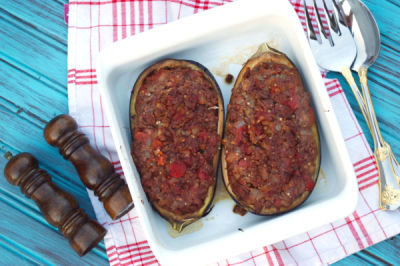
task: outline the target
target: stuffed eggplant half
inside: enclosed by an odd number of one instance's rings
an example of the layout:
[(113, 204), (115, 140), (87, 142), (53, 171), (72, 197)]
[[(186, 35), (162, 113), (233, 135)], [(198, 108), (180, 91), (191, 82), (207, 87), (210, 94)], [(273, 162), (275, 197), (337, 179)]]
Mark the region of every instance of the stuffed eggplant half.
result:
[(309, 95), (304, 88), (301, 78), (294, 64), (283, 54), (263, 44), (258, 51), (243, 67), (236, 80), (228, 107), (222, 155), (222, 167), (224, 183), (230, 195), (242, 208), (253, 213), (261, 215), (269, 215), (285, 212), (293, 209), (303, 203), (314, 188), (319, 171), (320, 161), (320, 148), (319, 137), (314, 114)]
[(218, 86), (211, 73), (202, 65), (194, 61), (168, 59), (159, 62), (149, 67), (140, 75), (135, 84), (132, 92), (130, 104), (130, 121), (132, 137), (132, 156), (141, 177), (142, 186), (153, 208), (170, 223), (175, 230), (180, 231), (186, 226), (207, 214), (211, 207), (216, 185), (216, 179), (224, 121), (223, 99)]

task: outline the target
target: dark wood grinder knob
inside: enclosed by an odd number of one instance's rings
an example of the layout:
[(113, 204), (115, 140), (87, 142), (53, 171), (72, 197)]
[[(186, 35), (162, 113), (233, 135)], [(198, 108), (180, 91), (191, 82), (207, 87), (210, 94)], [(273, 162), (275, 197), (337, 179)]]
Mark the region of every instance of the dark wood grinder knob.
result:
[(53, 226), (58, 228), (63, 235), (69, 240), (72, 247), (80, 256), (83, 256), (101, 241), (106, 233), (106, 230), (98, 223), (94, 220), (90, 219), (78, 205), (77, 201), (68, 193), (62, 190), (53, 183), (48, 173), (38, 167), (38, 162), (35, 157), (28, 153), (21, 153), (12, 158), (5, 167), (4, 174), (9, 183), (20, 187), (25, 196), (34, 200), (39, 207), (46, 220)]
[(51, 120), (44, 129), (44, 136), (47, 142), (51, 145), (59, 148), (60, 154), (66, 159), (71, 161), (75, 167), (82, 181), (87, 188), (94, 191), (94, 193), (103, 203), (105, 209), (111, 218), (114, 220), (119, 218), (128, 212), (134, 206), (132, 200), (129, 190), (125, 182), (115, 171), (111, 162), (98, 152), (91, 146), (87, 137), (82, 133), (77, 130), (78, 126), (75, 120), (70, 115), (60, 115)]

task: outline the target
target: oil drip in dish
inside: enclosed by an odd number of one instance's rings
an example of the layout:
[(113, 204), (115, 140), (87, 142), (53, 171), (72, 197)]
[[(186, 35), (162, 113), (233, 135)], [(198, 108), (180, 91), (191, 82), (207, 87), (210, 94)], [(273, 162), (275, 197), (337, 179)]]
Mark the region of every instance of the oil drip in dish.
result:
[(179, 231), (173, 229), (170, 223), (166, 222), (167, 227), (167, 231), (170, 237), (175, 239), (176, 238), (184, 235), (193, 233), (199, 231), (203, 227), (203, 223), (201, 220), (197, 220), (197, 221), (184, 228), (181, 232), (177, 232)]
[(224, 185), (221, 180), (222, 179), (221, 174), (221, 172), (219, 172), (218, 177), (216, 189), (213, 202), (214, 204), (214, 205), (220, 201), (229, 199), (230, 200), (231, 198), (226, 190), (225, 186)]
[(328, 180), (322, 168), (321, 167), (319, 174), (318, 180), (316, 186), (319, 187), (323, 186), (327, 186), (328, 182)]

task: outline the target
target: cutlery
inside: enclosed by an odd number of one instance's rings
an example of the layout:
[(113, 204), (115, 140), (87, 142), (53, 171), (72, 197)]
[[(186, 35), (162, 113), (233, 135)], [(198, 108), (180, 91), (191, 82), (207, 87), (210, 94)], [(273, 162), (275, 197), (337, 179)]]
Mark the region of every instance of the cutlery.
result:
[[(379, 175), (379, 204), (381, 209), (388, 210), (396, 210), (400, 205), (400, 195), (399, 184), (400, 168), (396, 159), (389, 145), (383, 139), (380, 132), (372, 105), (367, 83), (367, 68), (374, 63), (379, 53), (380, 42), (379, 33), (376, 23), (368, 9), (363, 4), (356, 0), (345, 0), (338, 3), (333, 0), (332, 14), (329, 13), (325, 0), (322, 0), (324, 17), (328, 20), (329, 30), (324, 29), (320, 13), (316, 1), (313, 0), (313, 6), (310, 10), (314, 10), (320, 35), (318, 36), (315, 32), (311, 22), (309, 10), (304, 0), (304, 6), (309, 43), (318, 65), (325, 70), (339, 72), (343, 75), (350, 86), (354, 94), (373, 137), (375, 150), (374, 155), (376, 159)], [(362, 93), (358, 88), (351, 73), (350, 66), (359, 73)], [(361, 29), (359, 25), (363, 25)]]
[(374, 64), (378, 56), (380, 48), (380, 33), (376, 22), (372, 14), (365, 4), (358, 0), (345, 0), (339, 3), (344, 13), (347, 23), (353, 34), (357, 49), (357, 56), (351, 68), (358, 73), (362, 90), (362, 94), (366, 111), (364, 115), (374, 141), (374, 154), (377, 164), (380, 178), (379, 181), (379, 187), (380, 193), (379, 198), (379, 202), (381, 209), (394, 210), (400, 207), (400, 166), (389, 144), (383, 138), (380, 132), (373, 106), (367, 82), (367, 71), (370, 66)]

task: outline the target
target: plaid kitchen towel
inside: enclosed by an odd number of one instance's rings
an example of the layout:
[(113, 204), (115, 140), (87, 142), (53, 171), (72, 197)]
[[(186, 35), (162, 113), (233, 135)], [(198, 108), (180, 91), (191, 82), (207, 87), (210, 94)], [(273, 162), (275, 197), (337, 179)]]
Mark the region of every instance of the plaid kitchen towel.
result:
[[(81, 130), (90, 138), (92, 144), (112, 162), (117, 172), (123, 174), (113, 142), (109, 126), (103, 110), (102, 99), (98, 89), (95, 66), (99, 51), (111, 43), (167, 23), (229, 2), (225, 0), (74, 0), (69, 3), (68, 32), (68, 90), (70, 114), (77, 120)], [(251, 251), (236, 257), (231, 257), (214, 264), (218, 265), (323, 265), (332, 263), (342, 258), (390, 237), (400, 232), (400, 212), (385, 212), (380, 210), (378, 204), (378, 174), (373, 155), (338, 81), (325, 79), (325, 84), (340, 125), (357, 177), (359, 188), (359, 202), (357, 208), (350, 216), (280, 242)], [(158, 264), (157, 258), (153, 254), (140, 225), (140, 221), (134, 209), (119, 220), (111, 221), (94, 195), (88, 191), (98, 219), (108, 230), (105, 240), (110, 265), (147, 265)], [(290, 0), (304, 27), (305, 27), (303, 7), (301, 0)]]

